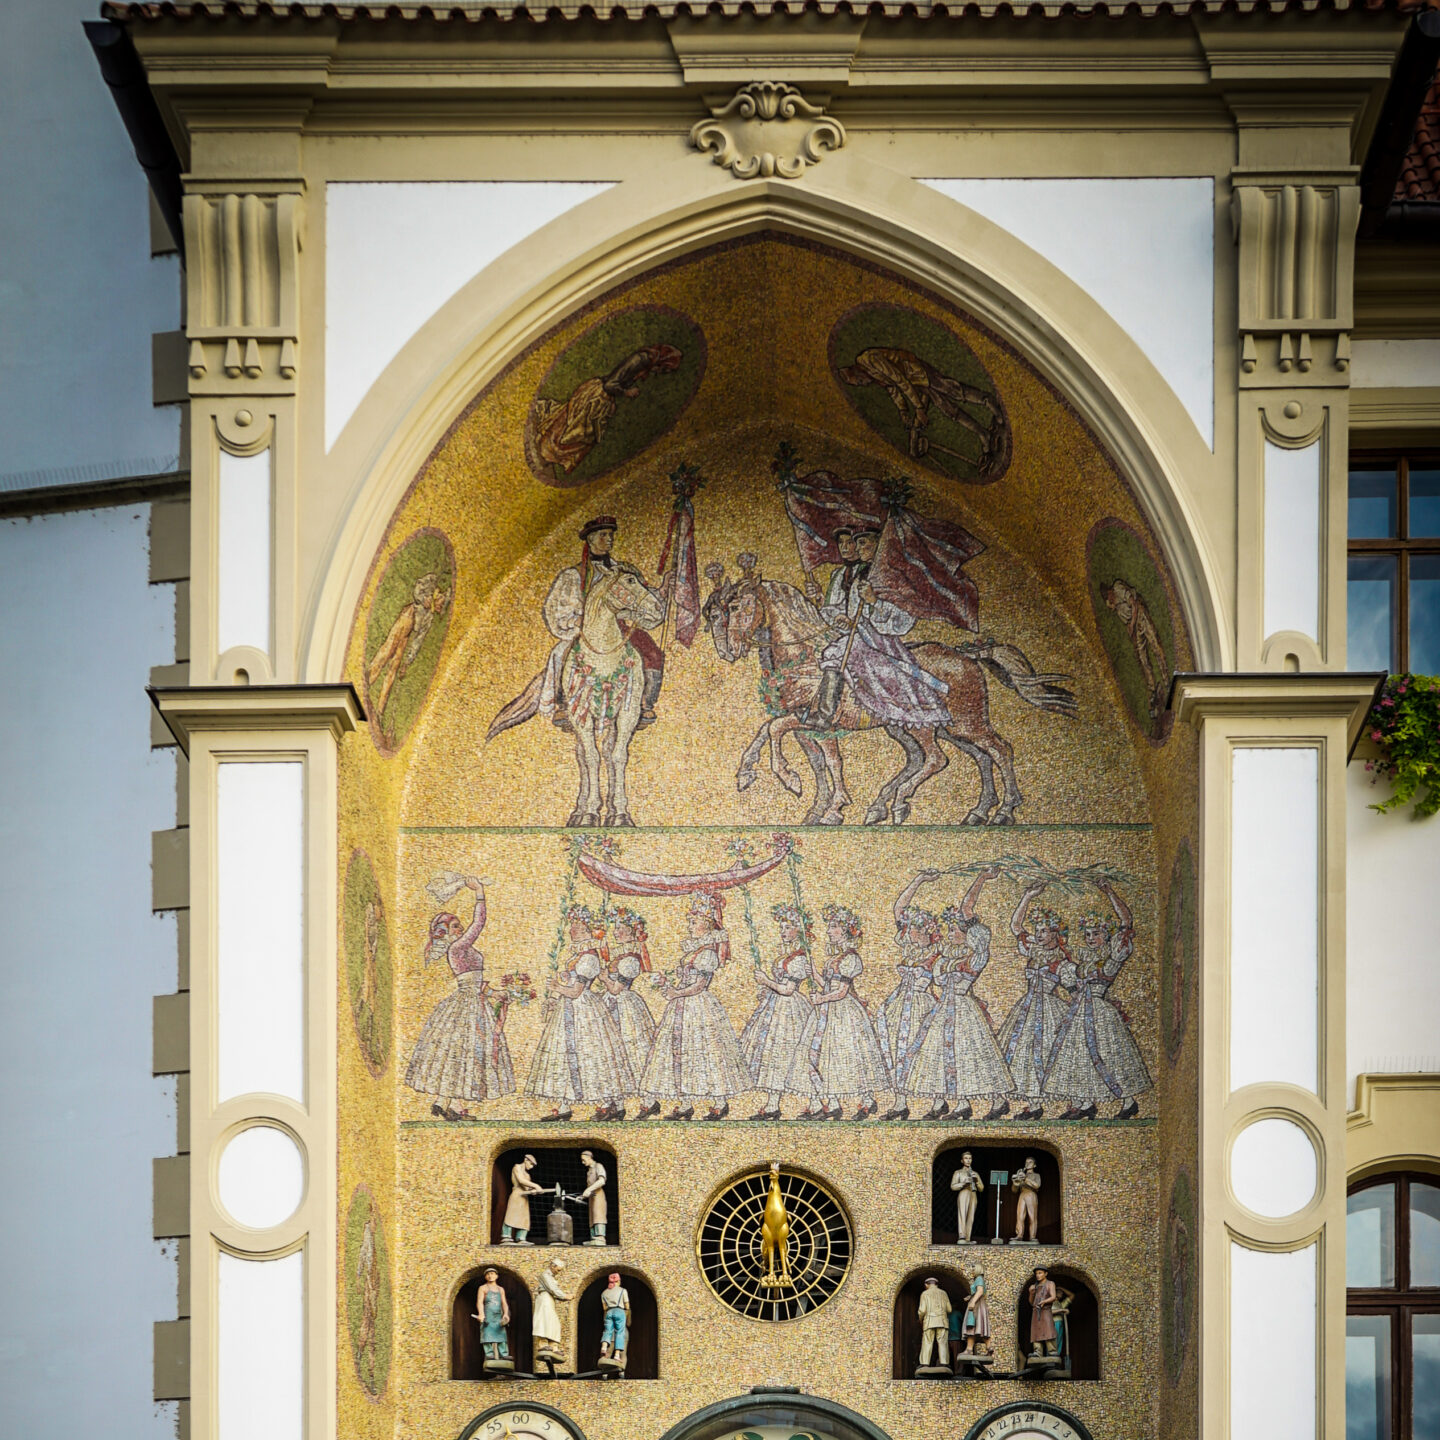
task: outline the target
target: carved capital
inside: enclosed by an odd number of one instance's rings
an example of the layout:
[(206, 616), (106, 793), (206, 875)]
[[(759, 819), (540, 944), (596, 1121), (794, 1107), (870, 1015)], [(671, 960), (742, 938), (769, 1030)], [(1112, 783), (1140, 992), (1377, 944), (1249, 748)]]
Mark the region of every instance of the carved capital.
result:
[(301, 195), (291, 190), (210, 193), (187, 193), (184, 208), (187, 251), (189, 367), (191, 394), (293, 394), (298, 363), (298, 269), (303, 215)]
[(1239, 320), (1242, 386), (1347, 384), (1353, 311), (1354, 241), (1359, 212), (1359, 191), (1350, 174), (1274, 175), (1236, 171), (1232, 205), (1233, 230), (1239, 249)]
[(823, 114), (823, 108), (806, 101), (798, 88), (788, 83), (764, 80), (743, 85), (725, 105), (712, 111), (712, 117), (693, 126), (689, 140), (698, 150), (710, 152), (715, 163), (729, 169), (738, 180), (764, 177), (799, 178), (808, 166), (818, 163), (825, 153), (843, 147), (846, 137), (843, 125)]

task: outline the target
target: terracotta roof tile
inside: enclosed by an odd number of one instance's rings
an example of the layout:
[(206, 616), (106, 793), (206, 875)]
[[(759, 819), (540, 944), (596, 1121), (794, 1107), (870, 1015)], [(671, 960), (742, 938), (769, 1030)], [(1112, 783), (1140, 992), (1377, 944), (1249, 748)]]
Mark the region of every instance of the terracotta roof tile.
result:
[(102, 15), (115, 20), (151, 21), (169, 18), (266, 18), (475, 22), (496, 19), (667, 18), (676, 15), (802, 13), (964, 18), (1019, 15), (1055, 18), (1078, 15), (1114, 16), (1305, 11), (1392, 10), (1403, 13), (1440, 6), (1440, 0), (532, 0), (431, 0), (431, 4), (407, 0), (221, 0), (105, 0)]
[(1416, 126), (1397, 181), (1394, 200), (1413, 202), (1440, 202), (1440, 71), (1431, 82), (1417, 119)]

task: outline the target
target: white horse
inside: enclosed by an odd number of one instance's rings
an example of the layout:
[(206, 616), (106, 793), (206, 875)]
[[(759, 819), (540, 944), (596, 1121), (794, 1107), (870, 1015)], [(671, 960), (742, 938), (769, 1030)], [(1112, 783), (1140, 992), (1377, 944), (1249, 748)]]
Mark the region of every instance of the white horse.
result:
[(615, 572), (595, 582), (587, 596), (581, 629), (563, 663), (559, 691), (575, 740), (580, 785), (575, 807), (566, 823), (569, 827), (632, 826), (626, 784), (629, 748), (641, 715), (645, 674), (641, 656), (628, 639), (629, 627), (619, 619), (624, 613), (646, 628), (663, 620), (663, 605), (633, 574), (617, 568)]

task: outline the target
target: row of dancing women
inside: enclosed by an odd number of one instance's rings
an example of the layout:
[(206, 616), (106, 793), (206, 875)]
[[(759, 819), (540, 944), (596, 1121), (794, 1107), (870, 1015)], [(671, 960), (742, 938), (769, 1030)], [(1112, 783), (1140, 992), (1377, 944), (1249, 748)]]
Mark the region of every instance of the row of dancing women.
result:
[[(984, 887), (1001, 872), (996, 867), (977, 874), (960, 904), (934, 913), (913, 903), (921, 886), (940, 879), (940, 871), (922, 870), (894, 901), (899, 981), (874, 1014), (861, 996), (863, 926), (855, 911), (838, 903), (823, 907), (824, 937), (817, 954), (812, 918), (796, 904), (774, 906), (780, 951), (769, 968), (756, 964), (757, 1004), (738, 1035), (711, 986), (732, 957), (722, 892), (692, 894), (678, 963), (668, 975), (652, 971), (645, 919), (631, 908), (571, 906), (565, 917), (568, 948), (548, 986), (539, 1038), (524, 1087), (525, 1095), (552, 1102), (547, 1120), (568, 1121), (577, 1106), (593, 1105), (596, 1122), (627, 1119), (627, 1100), (639, 1102), (633, 1118), (726, 1119), (734, 1096), (757, 1091), (764, 1099), (751, 1120), (781, 1120), (787, 1098), (801, 1102), (793, 1120), (836, 1120), (849, 1100), (855, 1122), (877, 1116), (882, 1092), (895, 1098), (884, 1119), (970, 1119), (980, 1103), (989, 1118), (1042, 1118), (1048, 1105), (1064, 1119), (1095, 1118), (1101, 1103), (1116, 1101), (1118, 1118), (1132, 1118), (1151, 1079), (1125, 1019), (1106, 994), (1133, 949), (1133, 918), (1112, 884), (1099, 883), (1111, 910), (1086, 913), (1073, 949), (1062, 917), (1034, 904), (1045, 885), (1027, 888), (1010, 922), (1027, 987), (997, 1032), (975, 984), (991, 961), (991, 930), (975, 913)], [(405, 1083), (433, 1098), (432, 1113), (452, 1121), (473, 1118), (466, 1106), (516, 1092), (504, 1022), (509, 1002), (489, 992), (476, 942), (487, 918), (483, 884), (469, 878), (476, 905), (469, 927), (448, 911), (432, 920), (426, 961), (448, 960), (457, 988), (434, 1008), (414, 1048)], [(657, 1023), (641, 982), (657, 992), (665, 1007)]]

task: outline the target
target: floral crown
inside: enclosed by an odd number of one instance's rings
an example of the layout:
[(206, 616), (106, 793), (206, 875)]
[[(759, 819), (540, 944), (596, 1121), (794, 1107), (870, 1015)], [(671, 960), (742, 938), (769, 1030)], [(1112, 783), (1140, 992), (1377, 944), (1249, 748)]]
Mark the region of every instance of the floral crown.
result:
[(812, 917), (800, 907), (792, 903), (783, 903), (772, 906), (771, 915), (776, 921), (782, 923), (789, 923), (800, 929), (808, 936), (811, 932), (813, 925)]
[(603, 929), (603, 919), (597, 915), (589, 906), (577, 903), (569, 906), (566, 912), (566, 924), (583, 923), (593, 931), (598, 928)]
[(1069, 926), (1056, 911), (1046, 908), (1040, 908), (1031, 912), (1031, 919), (1035, 929), (1047, 928), (1055, 930), (1063, 936), (1068, 935)]
[(1116, 928), (1116, 923), (1113, 916), (1097, 910), (1089, 910), (1079, 918), (1078, 925), (1081, 931), (1096, 929), (1104, 930), (1108, 933), (1113, 933)]
[(904, 908), (897, 918), (899, 929), (904, 930), (934, 931), (938, 923), (935, 914), (921, 907), (912, 905)]
[(859, 939), (863, 933), (862, 923), (858, 915), (850, 908), (834, 904), (827, 904), (822, 911), (823, 918), (827, 924), (838, 924), (842, 926), (847, 937), (853, 939)]
[(626, 925), (640, 938), (647, 938), (647, 924), (643, 916), (628, 907), (622, 906), (613, 906), (606, 911), (606, 919), (612, 928), (619, 925)]
[(697, 891), (693, 894), (689, 913), (705, 915), (718, 927), (722, 922), (725, 902), (723, 896), (715, 892), (707, 891)]

